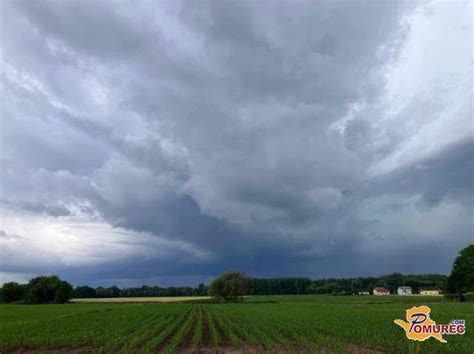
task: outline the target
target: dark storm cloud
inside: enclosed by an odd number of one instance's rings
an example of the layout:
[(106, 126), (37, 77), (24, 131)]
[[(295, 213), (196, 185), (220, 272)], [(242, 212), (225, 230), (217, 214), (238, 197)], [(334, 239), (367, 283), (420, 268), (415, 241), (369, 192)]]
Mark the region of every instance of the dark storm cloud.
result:
[(389, 175), (379, 179), (374, 180), (370, 191), (372, 194), (393, 193), (403, 193), (411, 195), (421, 194), (423, 202), (431, 206), (439, 204), (444, 199), (452, 199), (471, 205), (473, 201), (474, 175), (474, 138), (470, 137), (449, 146), (438, 154), (404, 167)]
[[(2, 271), (12, 273), (59, 272), (75, 282), (134, 283), (134, 279), (170, 282), (204, 279), (232, 267), (260, 276), (297, 275), (324, 276), (370, 274), (377, 264), (377, 272), (432, 270), (429, 261), (433, 255), (444, 260), (434, 270), (444, 273), (457, 250), (472, 239), (472, 150), (472, 140), (453, 129), (446, 139), (417, 153), (416, 143), (424, 139), (420, 132), (437, 134), (427, 117), (441, 117), (450, 101), (437, 99), (437, 87), (414, 91), (412, 99), (400, 104), (388, 98), (389, 71), (398, 65), (413, 23), (406, 19), (418, 11), (414, 3), (357, 1), (279, 2), (262, 1), (140, 2), (136, 3), (11, 1), (2, 3), (2, 143), (1, 206), (6, 212), (4, 234), (21, 234), (31, 240), (31, 249), (43, 248), (62, 235), (76, 234), (74, 243), (50, 257), (32, 257), (31, 263), (16, 261), (29, 244), (6, 239)], [(426, 254), (417, 265), (404, 261), (423, 249)], [(472, 109), (461, 107), (459, 117), (472, 118)], [(24, 225), (40, 225), (36, 235)], [(103, 253), (104, 244), (110, 244), (110, 251)], [(449, 243), (447, 233), (457, 234)], [(444, 121), (456, 122), (455, 114)], [(435, 247), (442, 242), (444, 251)]]

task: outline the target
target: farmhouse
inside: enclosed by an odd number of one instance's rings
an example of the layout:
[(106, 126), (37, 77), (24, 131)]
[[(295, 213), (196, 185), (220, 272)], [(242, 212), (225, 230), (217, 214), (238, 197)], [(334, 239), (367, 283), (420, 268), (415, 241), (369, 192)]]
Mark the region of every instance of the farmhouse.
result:
[(420, 290), (420, 295), (431, 296), (435, 296), (440, 295), (440, 291), (436, 289), (424, 289)]
[(390, 291), (387, 289), (383, 287), (375, 287), (373, 290), (373, 295), (390, 295)]
[(412, 291), (411, 287), (405, 286), (400, 286), (399, 288), (398, 286), (397, 293), (399, 295), (412, 295)]

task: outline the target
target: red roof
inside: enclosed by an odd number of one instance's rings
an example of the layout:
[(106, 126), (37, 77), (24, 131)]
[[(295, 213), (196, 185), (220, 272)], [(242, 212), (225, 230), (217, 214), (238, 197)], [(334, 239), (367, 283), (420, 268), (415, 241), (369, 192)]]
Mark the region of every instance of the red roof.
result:
[(376, 287), (375, 286), (374, 291), (381, 292), (389, 292), (389, 290), (383, 287)]

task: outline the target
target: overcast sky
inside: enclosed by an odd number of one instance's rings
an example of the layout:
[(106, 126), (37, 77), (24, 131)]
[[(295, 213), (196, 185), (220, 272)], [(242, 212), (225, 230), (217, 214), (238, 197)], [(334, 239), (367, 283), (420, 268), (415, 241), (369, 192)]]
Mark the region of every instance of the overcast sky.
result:
[(229, 269), (239, 269), (252, 276), (286, 276), (335, 277), (378, 275), (389, 273), (448, 273), (456, 253), (474, 240), (473, 14), (472, 1), (238, 1), (2, 1), (1, 6), (1, 62), (0, 282), (23, 281), (40, 274), (57, 274), (76, 285), (195, 285)]

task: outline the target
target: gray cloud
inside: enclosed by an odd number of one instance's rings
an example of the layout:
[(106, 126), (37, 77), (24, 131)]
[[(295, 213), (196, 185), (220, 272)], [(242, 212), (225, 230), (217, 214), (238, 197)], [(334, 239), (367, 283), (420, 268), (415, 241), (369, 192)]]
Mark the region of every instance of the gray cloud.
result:
[[(239, 268), (257, 276), (298, 275), (321, 276), (356, 275), (395, 271), (416, 272), (447, 272), (457, 250), (472, 241), (474, 226), (468, 215), (473, 211), (472, 110), (472, 86), (464, 78), (473, 68), (468, 58), (451, 70), (453, 57), (464, 57), (471, 32), (469, 19), (463, 16), (457, 26), (447, 28), (444, 15), (463, 14), (468, 3), (459, 2), (446, 10), (443, 4), (392, 2), (308, 2), (232, 1), (136, 3), (111, 6), (106, 2), (6, 2), (2, 6), (2, 96), (0, 203), (7, 216), (2, 220), (5, 235), (20, 234), (30, 242), (19, 243), (3, 237), (9, 260), (0, 266), (8, 274), (58, 272), (76, 282), (132, 284), (144, 280), (169, 282), (206, 280), (224, 269)], [(433, 67), (419, 69), (416, 50), (423, 42), (422, 22), (430, 20), (433, 31), (443, 31), (458, 44)], [(25, 261), (21, 254), (43, 250), (60, 240), (70, 247), (46, 260), (40, 257)], [(110, 244), (110, 252), (96, 253), (94, 245)], [(419, 263), (410, 260), (415, 253), (424, 251)], [(412, 72), (418, 70), (422, 83), (414, 83)], [(38, 225), (38, 234), (30, 234), (31, 225)], [(440, 261), (437, 266), (431, 264), (434, 255)], [(429, 48), (439, 50), (436, 41)]]

